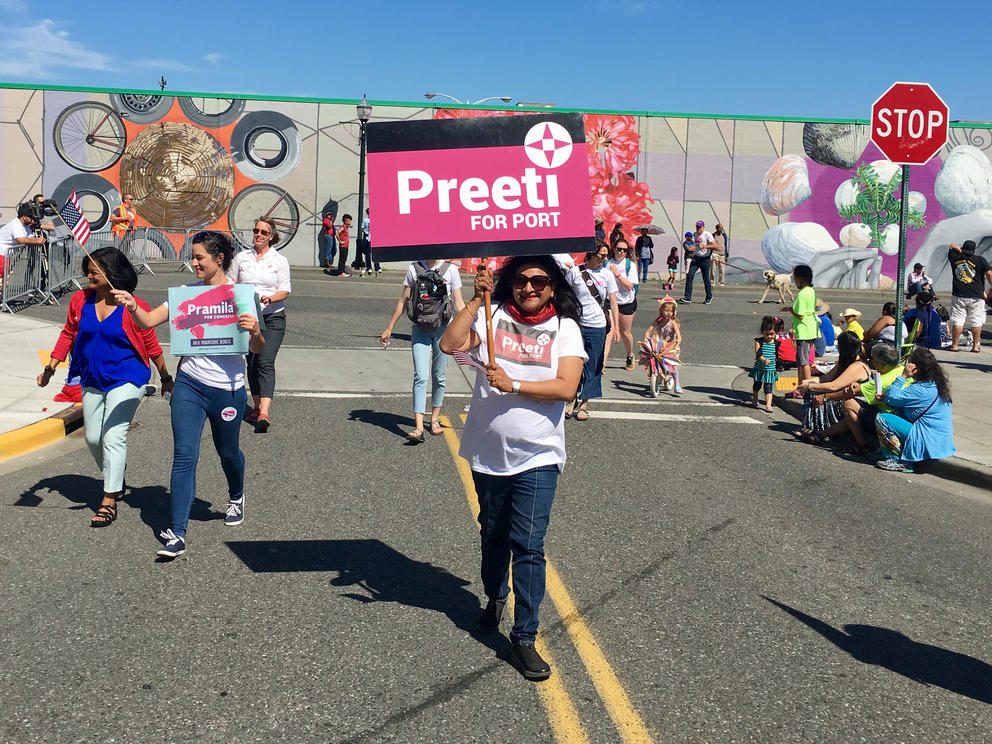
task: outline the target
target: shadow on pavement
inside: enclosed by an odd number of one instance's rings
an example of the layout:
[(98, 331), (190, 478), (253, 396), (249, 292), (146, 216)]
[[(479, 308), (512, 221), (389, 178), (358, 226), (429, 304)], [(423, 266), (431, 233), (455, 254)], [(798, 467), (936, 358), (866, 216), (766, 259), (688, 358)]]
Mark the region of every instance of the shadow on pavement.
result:
[[(42, 479), (19, 496), (14, 506), (36, 507), (41, 505), (43, 498), (40, 493), (45, 492), (54, 493), (74, 503), (71, 509), (89, 509), (95, 513), (102, 500), (102, 480), (88, 476), (72, 474), (62, 474)], [(170, 502), (167, 488), (160, 485), (139, 487), (129, 486), (120, 504), (139, 511), (140, 517), (156, 536), (159, 531), (168, 527), (171, 520)], [(213, 511), (210, 503), (196, 497), (191, 510), (190, 519), (196, 521), (207, 521), (225, 518), (225, 513)]]
[(746, 401), (751, 398), (735, 390), (723, 387), (713, 387), (694, 385), (683, 385), (683, 389), (688, 392), (694, 392), (708, 395), (711, 400), (718, 402), (732, 404), (739, 404), (742, 400)]
[(348, 421), (356, 421), (380, 427), (389, 432), (406, 439), (406, 432), (400, 428), (400, 425), (413, 427), (415, 423), (413, 417), (368, 409), (351, 410)]
[(329, 582), (334, 587), (354, 587), (362, 592), (345, 592), (340, 595), (362, 603), (389, 602), (435, 611), (445, 615), (454, 625), (494, 651), (503, 661), (511, 658), (510, 640), (500, 634), (480, 634), (476, 624), (481, 610), (479, 598), (465, 588), (470, 582), (430, 563), (413, 560), (379, 540), (369, 539), (350, 540), (227, 541), (227, 545), (248, 568), (256, 573), (332, 572), (339, 574)]
[(955, 693), (986, 703), (992, 703), (992, 666), (976, 658), (925, 643), (918, 642), (895, 630), (869, 625), (849, 624), (837, 629), (818, 619), (761, 594), (760, 596), (805, 624), (860, 662), (884, 667), (896, 673), (923, 684), (938, 686)]

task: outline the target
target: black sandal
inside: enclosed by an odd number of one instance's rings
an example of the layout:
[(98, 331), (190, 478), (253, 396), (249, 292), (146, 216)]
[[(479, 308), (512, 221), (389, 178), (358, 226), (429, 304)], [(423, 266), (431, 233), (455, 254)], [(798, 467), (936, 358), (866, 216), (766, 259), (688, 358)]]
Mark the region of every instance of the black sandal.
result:
[(807, 431), (800, 436), (799, 438), (802, 442), (816, 446), (823, 446), (827, 441), (826, 437), (819, 433), (812, 431)]
[(116, 520), (117, 516), (117, 505), (116, 501), (111, 505), (105, 504), (101, 504), (98, 508), (90, 523), (92, 528), (99, 528), (108, 526)]
[(872, 449), (868, 444), (862, 444), (854, 443), (843, 450), (844, 455), (864, 458), (871, 453)]

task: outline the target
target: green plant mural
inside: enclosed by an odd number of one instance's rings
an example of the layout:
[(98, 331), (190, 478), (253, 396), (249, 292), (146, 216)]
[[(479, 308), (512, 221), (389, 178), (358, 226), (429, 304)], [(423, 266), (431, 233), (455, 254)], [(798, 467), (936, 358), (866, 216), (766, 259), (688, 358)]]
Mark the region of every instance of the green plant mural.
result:
[[(870, 246), (884, 252), (885, 246), (885, 227), (899, 223), (902, 176), (902, 170), (898, 168), (887, 182), (882, 184), (878, 170), (870, 164), (862, 163), (855, 169), (851, 180), (856, 190), (856, 195), (853, 203), (838, 204), (838, 213), (845, 221), (863, 223), (869, 227), (871, 238)], [(910, 205), (907, 217), (907, 227), (919, 230), (927, 225), (922, 212), (914, 210)]]

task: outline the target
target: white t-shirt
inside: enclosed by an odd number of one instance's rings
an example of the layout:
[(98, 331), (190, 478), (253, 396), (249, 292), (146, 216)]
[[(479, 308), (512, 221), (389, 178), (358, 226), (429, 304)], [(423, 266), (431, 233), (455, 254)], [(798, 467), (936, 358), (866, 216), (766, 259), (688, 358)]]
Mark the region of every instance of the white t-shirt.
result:
[[(606, 316), (603, 308), (590, 291), (581, 273), (580, 266), (576, 265), (566, 272), (566, 278), (581, 303), (582, 311), (579, 324), (588, 328), (606, 328)], [(599, 293), (600, 298), (604, 301), (608, 300), (610, 294), (619, 291), (614, 275), (604, 265), (596, 270), (586, 269), (591, 281)]]
[(696, 250), (689, 254), (691, 259), (692, 257), (703, 259), (710, 256), (712, 249), (702, 247), (716, 242), (715, 241), (712, 234), (705, 230), (698, 234), (695, 234), (693, 239), (696, 246)]
[(9, 249), (19, 245), (15, 238), (22, 238), (31, 237), (32, 233), (30, 227), (24, 225), (19, 218), (15, 218), (0, 228), (0, 256), (6, 256)]
[[(442, 277), (448, 289), (449, 295), (463, 286), (461, 278), (457, 268), (454, 264), (449, 264)], [(415, 264), (411, 264), (408, 268), (404, 280), (404, 284), (412, 289), (416, 287), (416, 281), (417, 273)], [(424, 262), (428, 268), (433, 269), (439, 268), (443, 261), (439, 261), (431, 263)]]
[[(229, 390), (237, 390), (245, 386), (246, 361), (245, 356), (238, 354), (225, 354), (223, 355), (191, 355), (183, 357), (178, 371), (184, 372), (197, 381), (207, 386)], [(203, 286), (203, 282), (199, 281), (183, 286)], [(168, 309), (168, 300), (161, 305)]]
[[(632, 303), (636, 298), (636, 286), (638, 283), (638, 267), (636, 261), (627, 259), (623, 259), (619, 261), (611, 260), (610, 263), (616, 266), (620, 274), (634, 285), (629, 291), (625, 291), (617, 281), (617, 301), (618, 305), (626, 305)], [(629, 268), (626, 267), (629, 262)]]
[[(538, 467), (554, 465), (561, 470), (565, 461), (564, 418), (564, 401), (541, 401), (510, 393), (503, 393), (489, 386), (484, 373), (477, 372), (472, 402), (463, 433), (459, 454), (468, 461), (473, 471), (491, 475), (508, 476)], [(538, 381), (553, 379), (557, 376), (559, 357), (586, 357), (579, 327), (574, 321), (557, 316), (533, 326), (516, 322), (500, 306), (493, 312), (493, 323), (496, 361), (513, 380)], [(486, 337), (485, 312), (481, 309), (474, 322), (473, 329), (482, 340)], [(486, 366), (489, 360), (485, 341), (470, 352)]]
[[(228, 278), (235, 283), (255, 285), (257, 297), (268, 297), (280, 291), (291, 292), (290, 267), (287, 259), (271, 247), (260, 260), (255, 249), (240, 252), (235, 255), (227, 274)], [(284, 301), (277, 301), (263, 307), (263, 315), (284, 311)]]

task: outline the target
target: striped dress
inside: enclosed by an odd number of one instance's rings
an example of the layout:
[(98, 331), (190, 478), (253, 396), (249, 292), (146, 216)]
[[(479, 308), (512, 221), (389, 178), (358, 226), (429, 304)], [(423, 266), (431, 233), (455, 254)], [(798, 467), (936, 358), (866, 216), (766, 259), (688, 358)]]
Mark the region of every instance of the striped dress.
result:
[(762, 362), (756, 358), (752, 369), (748, 376), (760, 383), (775, 383), (778, 379), (778, 374), (776, 370), (777, 355), (776, 350), (777, 346), (775, 341), (767, 342), (760, 338), (754, 339), (761, 344), (759, 357), (763, 357), (768, 360), (767, 364)]

